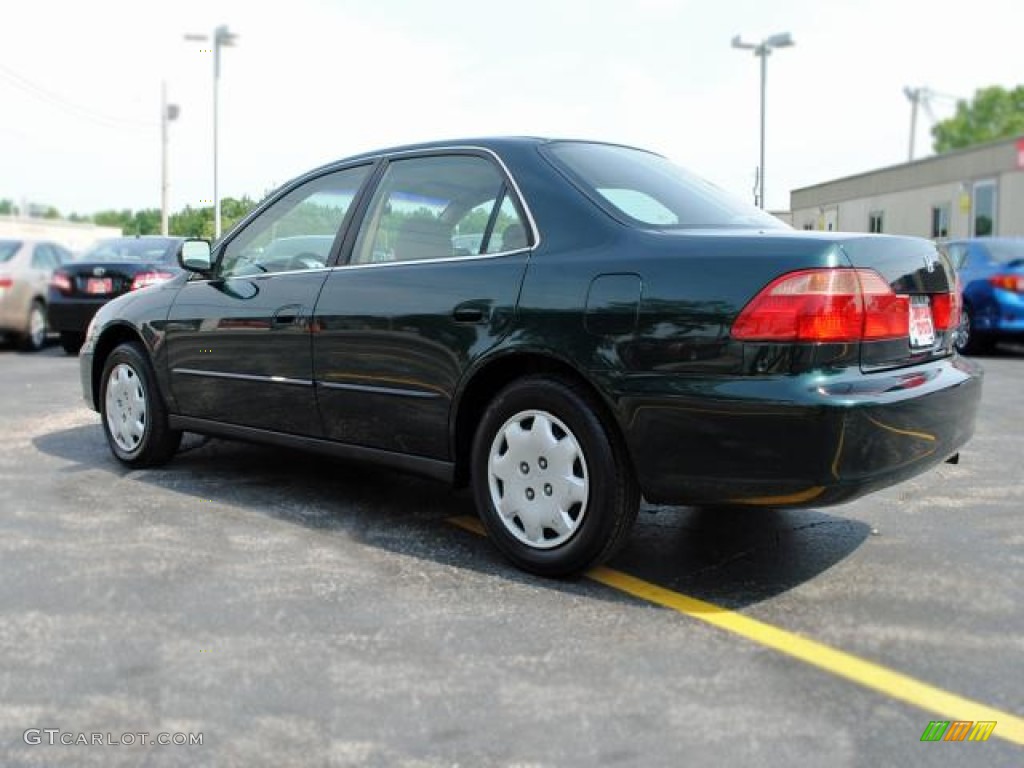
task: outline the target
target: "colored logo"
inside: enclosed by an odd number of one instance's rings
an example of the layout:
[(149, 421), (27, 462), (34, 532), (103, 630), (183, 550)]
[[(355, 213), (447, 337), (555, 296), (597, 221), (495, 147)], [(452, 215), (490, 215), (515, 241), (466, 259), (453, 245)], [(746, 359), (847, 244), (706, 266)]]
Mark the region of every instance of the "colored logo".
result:
[(987, 741), (997, 725), (997, 721), (931, 721), (925, 729), (920, 739), (923, 742), (948, 741)]

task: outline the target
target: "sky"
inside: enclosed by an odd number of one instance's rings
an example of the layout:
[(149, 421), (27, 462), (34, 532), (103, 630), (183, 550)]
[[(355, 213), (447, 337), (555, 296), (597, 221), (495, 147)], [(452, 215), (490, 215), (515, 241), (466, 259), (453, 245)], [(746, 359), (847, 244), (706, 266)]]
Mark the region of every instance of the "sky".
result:
[[(954, 102), (992, 84), (1011, 88), (1024, 81), (1019, 52), (1024, 10), (1022, 0), (976, 0), (962, 5), (912, 0), (518, 0), (290, 0), (286, 3), (224, 0), (91, 0), (37, 0), (0, 6), (0, 198), (56, 207), (62, 214), (159, 207), (161, 182), (160, 83), (181, 114), (168, 128), (169, 209), (209, 205), (213, 195), (213, 61), (209, 43), (185, 41), (185, 33), (211, 34), (222, 23), (238, 36), (236, 46), (221, 49), (220, 110), (220, 196), (261, 198), (272, 189), (313, 167), (363, 151), (417, 141), (490, 135), (525, 135), (597, 139), (653, 149), (743, 198), (752, 200), (759, 153), (760, 68), (756, 57), (729, 44), (736, 34), (755, 40), (790, 31), (796, 46), (776, 51), (768, 58), (765, 180), (767, 208), (788, 210), (790, 190), (907, 161), (911, 108), (903, 87), (927, 87), (939, 94), (930, 105), (938, 120), (953, 114)], [(916, 140), (917, 157), (931, 153), (930, 117), (921, 111)]]

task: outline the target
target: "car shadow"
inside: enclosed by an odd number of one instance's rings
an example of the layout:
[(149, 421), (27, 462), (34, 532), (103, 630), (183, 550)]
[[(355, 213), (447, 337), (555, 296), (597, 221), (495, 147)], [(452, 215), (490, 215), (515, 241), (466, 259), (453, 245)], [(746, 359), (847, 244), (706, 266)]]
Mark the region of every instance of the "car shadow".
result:
[[(86, 425), (37, 436), (33, 441), (37, 450), (70, 463), (61, 471), (71, 473), (94, 470), (194, 498), (198, 502), (216, 502), (316, 530), (341, 533), (370, 546), (454, 567), (475, 569), (513, 581), (619, 602), (632, 599), (584, 580), (543, 580), (517, 570), (480, 537), (449, 524), (455, 518), (476, 516), (471, 495), (432, 480), (299, 452), (187, 435), (180, 452), (163, 468), (130, 471), (111, 456), (98, 425)], [(866, 523), (817, 510), (663, 508), (644, 504), (628, 545), (608, 566), (664, 587), (730, 608), (740, 608), (774, 597), (822, 574), (856, 550), (871, 533)]]

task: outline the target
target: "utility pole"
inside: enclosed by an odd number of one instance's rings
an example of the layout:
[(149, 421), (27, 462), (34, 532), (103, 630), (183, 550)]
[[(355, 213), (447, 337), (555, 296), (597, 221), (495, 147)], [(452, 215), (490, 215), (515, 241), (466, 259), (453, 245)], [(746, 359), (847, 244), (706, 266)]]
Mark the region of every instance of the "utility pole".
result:
[[(221, 47), (232, 47), (239, 36), (229, 31), (227, 24), (216, 27), (212, 35), (213, 53), (213, 178), (215, 239), (219, 239), (221, 235), (221, 209), (219, 187), (219, 166), (218, 162), (219, 140), (219, 97), (220, 63)], [(184, 39), (192, 41), (202, 41), (211, 40), (211, 36), (198, 34), (187, 34)]]
[(161, 86), (161, 233), (165, 236), (169, 235), (168, 183), (168, 123), (178, 118), (180, 111), (178, 105), (167, 104), (166, 81), (162, 81)]
[(744, 42), (740, 35), (736, 35), (731, 42), (733, 48), (753, 51), (753, 55), (760, 58), (760, 162), (758, 170), (758, 190), (757, 194), (758, 206), (763, 209), (765, 205), (765, 138), (767, 58), (773, 50), (795, 45), (789, 32), (772, 35), (758, 43), (752, 43)]
[(926, 98), (927, 93), (927, 89), (919, 87), (917, 88), (904, 87), (904, 93), (910, 101), (912, 106), (909, 142), (908, 162), (913, 162), (915, 153), (915, 143), (917, 127), (917, 120), (918, 108), (922, 98)]

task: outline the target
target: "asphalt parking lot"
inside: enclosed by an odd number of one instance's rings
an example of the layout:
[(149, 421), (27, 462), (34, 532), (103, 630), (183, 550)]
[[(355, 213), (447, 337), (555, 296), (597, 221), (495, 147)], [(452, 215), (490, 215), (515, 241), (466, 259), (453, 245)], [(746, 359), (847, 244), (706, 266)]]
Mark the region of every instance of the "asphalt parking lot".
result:
[[(473, 528), (471, 498), (429, 481), (272, 449), (189, 437), (175, 461), (161, 469), (128, 472), (110, 457), (96, 416), (80, 399), (77, 363), (54, 346), (35, 356), (0, 347), (0, 766), (698, 766), (1024, 765), (1024, 428), (1024, 349), (1005, 348), (982, 360), (987, 375), (977, 434), (960, 459), (895, 488), (840, 507), (794, 512), (643, 508), (630, 545), (608, 568), (576, 582), (543, 581), (510, 568)], [(996, 721), (988, 742), (921, 742), (922, 733), (934, 721)], [(160, 734), (201, 736), (202, 745), (150, 744)], [(61, 743), (97, 734), (105, 743)]]

